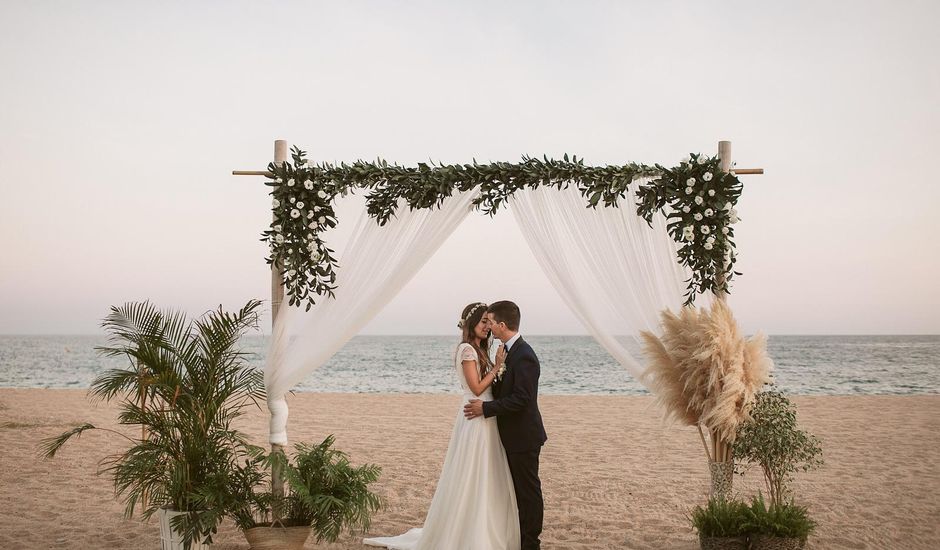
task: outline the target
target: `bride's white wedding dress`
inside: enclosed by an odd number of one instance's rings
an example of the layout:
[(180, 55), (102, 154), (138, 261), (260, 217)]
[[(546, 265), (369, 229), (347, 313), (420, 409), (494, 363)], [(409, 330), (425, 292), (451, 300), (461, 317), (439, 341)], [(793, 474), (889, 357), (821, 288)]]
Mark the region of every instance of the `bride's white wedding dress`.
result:
[(479, 398), (470, 391), (463, 374), (462, 360), (478, 360), (475, 350), (468, 344), (462, 343), (455, 354), (455, 364), (464, 398), (457, 412), (454, 426), (441, 474), (423, 528), (415, 528), (400, 536), (365, 539), (364, 544), (399, 550), (518, 550), (521, 546), (519, 521), (515, 493), (504, 449), (500, 440), (495, 418), (478, 417), (470, 420), (464, 417), (463, 406), (470, 399), (492, 400), (492, 391), (488, 387)]

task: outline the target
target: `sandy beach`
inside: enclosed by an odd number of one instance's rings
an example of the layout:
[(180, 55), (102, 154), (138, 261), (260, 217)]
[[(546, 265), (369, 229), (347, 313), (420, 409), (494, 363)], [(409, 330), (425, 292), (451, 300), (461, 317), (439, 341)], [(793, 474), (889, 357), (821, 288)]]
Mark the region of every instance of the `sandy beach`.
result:
[[(697, 539), (684, 517), (691, 505), (705, 500), (708, 488), (703, 451), (697, 435), (691, 428), (664, 427), (649, 398), (616, 396), (544, 396), (540, 400), (550, 440), (543, 451), (541, 472), (546, 504), (544, 549), (697, 549)], [(795, 397), (802, 426), (822, 438), (826, 464), (819, 470), (798, 476), (796, 492), (821, 525), (807, 547), (817, 549), (926, 549), (940, 547), (940, 471), (935, 462), (940, 454), (940, 395), (908, 396)], [(1, 389), (0, 394), (0, 523), (0, 548), (159, 548), (158, 524), (122, 519), (123, 508), (107, 479), (95, 475), (100, 457), (122, 449), (121, 438), (92, 432), (66, 447), (56, 460), (39, 460), (37, 442), (84, 421), (115, 428), (115, 408), (89, 402), (83, 390)], [(300, 394), (290, 399), (292, 441), (320, 441), (326, 434), (335, 433), (338, 447), (348, 452), (354, 463), (375, 462), (384, 468), (376, 489), (388, 503), (375, 517), (371, 535), (397, 534), (422, 522), (439, 474), (459, 398), (455, 395)], [(240, 532), (227, 522), (216, 539), (218, 549), (244, 549), (248, 546)], [(265, 414), (259, 410), (244, 420), (244, 428), (258, 444), (266, 440)], [(762, 485), (757, 470), (735, 479), (735, 491), (750, 495)], [(306, 543), (310, 548), (359, 549), (361, 536), (346, 536), (334, 544)]]

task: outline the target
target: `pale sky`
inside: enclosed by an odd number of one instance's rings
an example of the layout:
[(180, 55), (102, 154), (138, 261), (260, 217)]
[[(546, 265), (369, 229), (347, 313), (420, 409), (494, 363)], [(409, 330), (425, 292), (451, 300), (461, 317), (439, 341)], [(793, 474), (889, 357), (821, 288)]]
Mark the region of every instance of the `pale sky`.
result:
[[(748, 176), (739, 209), (739, 271), (730, 300), (744, 329), (780, 334), (940, 333), (937, 161), (940, 157), (940, 3), (932, 1), (832, 2), (58, 2), (1, 0), (0, 5), (0, 334), (94, 334), (111, 304), (144, 299), (197, 314), (221, 304), (234, 310), (251, 298), (270, 298), (270, 276), (259, 237), (271, 218), (264, 179), (230, 176), (232, 169), (263, 169), (272, 157), (275, 138), (306, 148), (314, 160), (386, 159), (403, 163), (519, 160), (522, 154), (576, 154), (592, 164), (675, 163), (690, 152), (716, 153), (718, 140), (731, 139), (738, 167), (764, 167), (765, 176)], [(366, 334), (450, 334), (463, 305), (478, 300), (514, 299), (523, 310), (523, 332), (531, 334), (585, 334), (541, 272), (507, 211), (493, 219), (474, 213), (394, 301), (362, 331)], [(485, 242), (494, 249), (492, 263), (467, 263), (465, 250)]]

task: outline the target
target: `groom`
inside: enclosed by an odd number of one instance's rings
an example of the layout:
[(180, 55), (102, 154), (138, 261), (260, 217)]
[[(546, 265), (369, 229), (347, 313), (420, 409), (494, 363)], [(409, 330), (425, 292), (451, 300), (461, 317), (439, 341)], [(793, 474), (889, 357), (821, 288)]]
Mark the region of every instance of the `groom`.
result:
[(538, 476), (540, 448), (547, 439), (537, 403), (538, 380), (540, 373), (540, 364), (532, 348), (519, 334), (520, 310), (515, 303), (508, 301), (498, 301), (489, 306), (486, 313), (487, 324), (493, 335), (506, 345), (505, 372), (492, 384), (494, 400), (486, 402), (471, 400), (464, 410), (467, 418), (496, 416), (500, 438), (506, 451), (518, 505), (522, 550), (539, 550), (543, 520), (543, 501), (540, 481)]

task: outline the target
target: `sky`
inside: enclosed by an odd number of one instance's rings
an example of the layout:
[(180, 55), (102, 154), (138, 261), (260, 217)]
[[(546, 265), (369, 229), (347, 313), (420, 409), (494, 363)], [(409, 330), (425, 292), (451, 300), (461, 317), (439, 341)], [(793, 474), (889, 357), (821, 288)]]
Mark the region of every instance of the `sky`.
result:
[[(940, 157), (940, 32), (940, 4), (930, 1), (774, 2), (60, 2), (3, 0), (0, 4), (0, 334), (96, 334), (111, 304), (144, 299), (195, 315), (219, 306), (237, 309), (251, 298), (270, 298), (270, 273), (260, 235), (271, 219), (264, 178), (231, 176), (231, 170), (261, 170), (272, 158), (275, 138), (302, 147), (316, 162), (382, 158), (406, 164), (421, 162), (517, 161), (524, 155), (576, 154), (590, 164), (675, 163), (690, 152), (716, 153), (718, 140), (731, 140), (738, 168), (764, 167), (764, 176), (745, 176), (737, 236), (740, 272), (729, 299), (744, 330), (783, 334), (940, 334), (939, 185), (934, 167)], [(392, 302), (362, 332), (366, 334), (451, 334), (462, 307), (471, 301), (515, 300), (523, 311), (523, 331), (529, 334), (586, 334), (538, 267), (508, 211), (491, 218), (475, 212)], [(353, 201), (340, 206), (339, 247), (344, 233), (358, 206)], [(490, 260), (468, 259), (468, 250), (482, 246), (492, 251)]]

